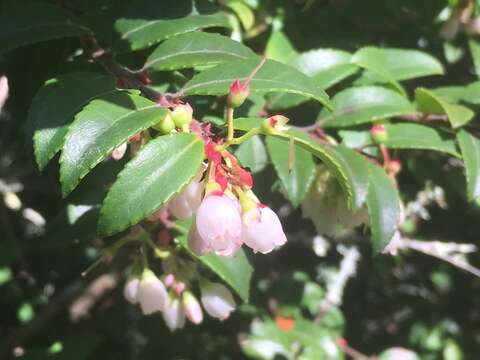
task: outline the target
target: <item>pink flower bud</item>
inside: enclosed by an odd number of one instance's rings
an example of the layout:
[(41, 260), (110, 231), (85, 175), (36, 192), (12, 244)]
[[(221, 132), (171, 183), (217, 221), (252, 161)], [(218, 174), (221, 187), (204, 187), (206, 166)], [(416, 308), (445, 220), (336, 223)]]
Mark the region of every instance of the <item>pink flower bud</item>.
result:
[(286, 131), (290, 128), (289, 127), (285, 125), (288, 123), (289, 119), (286, 117), (282, 115), (276, 115), (268, 118), (264, 120), (261, 126), (262, 131), (267, 134), (277, 134), (277, 133)]
[(8, 97), (9, 91), (9, 86), (7, 77), (3, 76), (1, 76), (0, 79), (0, 110), (2, 109)]
[(203, 320), (203, 313), (199, 303), (196, 297), (189, 291), (184, 291), (182, 298), (183, 306), (185, 313), (188, 320), (195, 324), (200, 324)]
[(122, 159), (126, 152), (127, 148), (127, 143), (125, 142), (115, 149), (113, 151), (111, 155), (112, 159), (116, 160), (117, 161)]
[(175, 107), (171, 113), (171, 116), (177, 128), (181, 128), (191, 123), (193, 118), (193, 110), (189, 103), (185, 103), (187, 104), (180, 104)]
[(202, 249), (211, 249), (222, 255), (232, 255), (242, 244), (241, 236), (242, 230), (242, 224), (240, 212), (240, 206), (238, 202), (224, 195), (210, 195), (203, 200), (198, 210), (195, 225), (199, 235), (203, 241)]
[(217, 283), (208, 283), (207, 285), (201, 288), (201, 302), (206, 312), (211, 316), (218, 319), (223, 320), (227, 319), (232, 311), (234, 311), (235, 307), (235, 302), (231, 293), (224, 285)]
[(181, 305), (179, 300), (176, 298), (170, 298), (167, 303), (162, 313), (163, 318), (168, 328), (172, 331), (183, 328), (185, 323), (185, 313)]
[(370, 131), (371, 136), (373, 141), (377, 144), (381, 144), (385, 143), (388, 139), (388, 133), (384, 125), (379, 124), (373, 126)]
[(168, 295), (165, 287), (163, 283), (156, 276), (152, 271), (148, 270), (144, 270), (143, 274), (138, 286), (138, 293), (137, 298), (143, 313), (146, 315), (148, 315), (158, 311), (162, 311), (166, 303)]
[(135, 277), (131, 277), (133, 278), (128, 279), (124, 287), (124, 296), (126, 300), (133, 304), (137, 304), (138, 302), (138, 297), (139, 279)]
[(200, 177), (197, 177), (190, 182), (181, 192), (173, 197), (170, 201), (168, 207), (170, 211), (176, 218), (181, 219), (185, 219), (189, 218), (196, 212), (199, 207), (201, 202), (204, 185), (203, 181), (199, 181)]
[[(287, 239), (285, 235), (280, 221), (277, 215), (268, 207), (262, 207), (260, 206), (255, 209), (250, 210), (244, 217), (245, 220), (243, 224), (242, 233), (244, 243), (255, 251), (258, 251), (264, 254), (271, 252), (275, 248), (280, 246), (286, 243)], [(261, 215), (255, 216), (251, 212), (259, 211)]]
[(179, 297), (186, 288), (186, 284), (185, 283), (180, 281), (181, 282), (177, 282), (174, 286), (174, 291)]
[(239, 80), (234, 80), (231, 85), (229, 91), (229, 93), (227, 99), (228, 106), (232, 108), (236, 108), (242, 105), (246, 99), (249, 95), (249, 88), (248, 84), (241, 84)]
[(165, 280), (164, 278), (164, 283), (167, 288), (171, 287), (175, 282), (175, 277), (174, 275), (170, 273), (171, 274), (166, 275)]

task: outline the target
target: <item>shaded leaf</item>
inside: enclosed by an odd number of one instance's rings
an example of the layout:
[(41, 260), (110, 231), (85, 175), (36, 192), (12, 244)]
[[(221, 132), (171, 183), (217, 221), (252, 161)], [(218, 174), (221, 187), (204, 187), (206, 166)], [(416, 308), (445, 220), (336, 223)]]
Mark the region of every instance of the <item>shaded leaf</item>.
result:
[(246, 59), (257, 56), (251, 50), (242, 44), (227, 37), (216, 34), (200, 32), (192, 32), (185, 34), (176, 36), (165, 41), (149, 56), (143, 68), (152, 68), (156, 70), (172, 70), (198, 66), (201, 65), (214, 65), (238, 59)]
[(280, 139), (272, 137), (267, 137), (266, 141), (267, 149), (273, 165), (277, 173), (287, 197), (295, 208), (300, 205), (314, 180), (316, 171), (314, 162), (310, 153), (302, 148), (295, 146), (292, 148), (295, 150), (293, 168), (289, 169), (289, 143)]
[(357, 125), (376, 121), (395, 116), (413, 113), (415, 112), (414, 106), (405, 98), (396, 92), (386, 88), (377, 86), (364, 86), (349, 88), (340, 92), (333, 97), (331, 101), (333, 109), (333, 113), (323, 110), (320, 115), (319, 122), (326, 127), (344, 127)]
[(461, 130), (458, 134), (457, 137), (463, 157), (467, 182), (467, 191), (469, 201), (474, 201), (480, 197), (480, 140), (465, 130)]
[(111, 188), (102, 206), (98, 228), (100, 234), (109, 235), (119, 232), (136, 223), (157, 210), (169, 200), (173, 195), (179, 191), (197, 174), (204, 158), (203, 145), (202, 141), (193, 134), (177, 133), (156, 138), (143, 147), (132, 160), (128, 163)]
[(436, 114), (447, 115), (449, 122), (453, 128), (458, 128), (466, 124), (471, 121), (474, 115), (474, 112), (465, 106), (454, 104), (448, 102), (428, 89), (422, 88), (417, 88), (415, 91), (415, 99), (421, 112), (428, 114)]
[(73, 120), (75, 113), (95, 97), (101, 96), (115, 91), (115, 81), (112, 77), (91, 73), (85, 73), (72, 73), (47, 81), (34, 98), (28, 116), (27, 122), (34, 132), (34, 150), (37, 163), (40, 168), (44, 168), (47, 164), (62, 147), (68, 128), (68, 123)]
[[(324, 105), (328, 105), (328, 95), (322, 90), (318, 88), (313, 84), (311, 79), (294, 68), (272, 60), (267, 60), (250, 82), (250, 92), (269, 92), (280, 91), (299, 94), (315, 99)], [(233, 80), (245, 81), (256, 67), (259, 65), (259, 59), (251, 59), (228, 62), (228, 64), (222, 64), (208, 70), (202, 72), (190, 79), (181, 91), (182, 94), (189, 95), (226, 95)]]
[(387, 175), (383, 169), (373, 164), (369, 164), (370, 176), (370, 182), (367, 199), (367, 205), (369, 214), (370, 224), (372, 235), (372, 245), (375, 252), (381, 252), (392, 238), (397, 228), (400, 214), (399, 198), (397, 190), (391, 179)]
[(227, 16), (205, 1), (191, 0), (141, 0), (132, 4), (126, 17), (118, 19), (115, 23), (115, 28), (120, 35), (121, 47), (131, 50), (139, 50), (153, 45), (173, 36), (205, 28), (217, 27), (230, 28)]
[(79, 24), (74, 22), (73, 16), (68, 12), (56, 6), (47, 3), (39, 2), (20, 2), (0, 16), (0, 53), (6, 52), (19, 47), (34, 43), (55, 39), (70, 37), (91, 35), (91, 31), (87, 28)]
[(384, 143), (388, 148), (397, 149), (419, 149), (432, 150), (446, 153), (456, 157), (461, 157), (456, 148), (455, 141), (442, 134), (440, 131), (432, 127), (426, 125), (414, 123), (401, 123), (397, 124), (390, 124), (384, 125), (388, 134), (388, 140)]
[(437, 95), (449, 102), (463, 102), (471, 104), (480, 105), (480, 81), (476, 81), (465, 86), (448, 86), (431, 89), (432, 92)]
[(242, 165), (242, 166), (247, 167), (254, 173), (260, 172), (265, 168), (268, 163), (268, 159), (265, 147), (260, 137), (259, 136), (255, 136), (250, 139), (244, 143), (239, 146), (235, 153), (236, 156)]
[(165, 117), (167, 110), (163, 108), (159, 108), (157, 104), (132, 92), (119, 91), (96, 99), (91, 102), (78, 113), (69, 128), (66, 137), (60, 160), (60, 177), (63, 193), (67, 194), (77, 186), (79, 182), (90, 170), (104, 159), (116, 148), (125, 142), (134, 135), (152, 126)]
[(480, 42), (477, 40), (472, 39), (470, 40), (469, 41), (469, 45), (470, 51), (474, 66), (476, 75), (480, 78)]

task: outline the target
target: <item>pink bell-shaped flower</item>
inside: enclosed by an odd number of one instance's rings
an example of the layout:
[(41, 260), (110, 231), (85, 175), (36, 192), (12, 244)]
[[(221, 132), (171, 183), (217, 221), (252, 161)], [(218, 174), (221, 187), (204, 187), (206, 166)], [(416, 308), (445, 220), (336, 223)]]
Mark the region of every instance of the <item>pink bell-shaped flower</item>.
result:
[(124, 287), (124, 296), (126, 300), (133, 304), (137, 304), (138, 302), (138, 289), (140, 281), (137, 277), (133, 277), (129, 279), (128, 279)]
[(117, 161), (122, 159), (124, 156), (126, 152), (127, 148), (127, 142), (124, 142), (118, 147), (113, 150), (111, 155), (112, 159)]
[(185, 313), (183, 308), (178, 298), (169, 297), (166, 305), (162, 313), (163, 318), (168, 328), (172, 331), (183, 328), (185, 321)]
[(163, 310), (167, 301), (168, 295), (165, 287), (161, 280), (151, 271), (147, 269), (143, 273), (140, 281), (138, 285), (138, 290), (137, 299), (140, 305), (143, 314), (148, 315)]
[(286, 243), (287, 239), (279, 219), (275, 212), (268, 207), (264, 206), (259, 206), (256, 208), (249, 210), (247, 214), (244, 214), (244, 221), (242, 231), (242, 236), (244, 243), (256, 252), (260, 252), (264, 254), (271, 252), (274, 249)]
[(182, 296), (183, 309), (188, 320), (195, 324), (200, 324), (203, 320), (203, 313), (200, 305), (196, 297), (189, 291), (185, 291)]
[(231, 293), (224, 285), (217, 283), (209, 283), (201, 288), (201, 302), (206, 312), (211, 316), (218, 319), (223, 320), (227, 319), (232, 311), (234, 311), (235, 307), (235, 302)]
[(3, 76), (1, 76), (0, 79), (0, 112), (8, 97), (9, 91), (9, 86), (7, 77)]
[(199, 181), (201, 177), (197, 177), (190, 182), (181, 192), (173, 197), (169, 203), (168, 208), (173, 215), (177, 218), (182, 220), (190, 218), (197, 210), (201, 203), (202, 195), (204, 186), (203, 181)]
[(204, 198), (198, 210), (195, 225), (199, 236), (203, 243), (198, 239), (198, 248), (203, 251), (208, 249), (216, 252), (220, 255), (230, 256), (234, 254), (242, 244), (242, 223), (239, 202), (224, 195), (211, 195)]

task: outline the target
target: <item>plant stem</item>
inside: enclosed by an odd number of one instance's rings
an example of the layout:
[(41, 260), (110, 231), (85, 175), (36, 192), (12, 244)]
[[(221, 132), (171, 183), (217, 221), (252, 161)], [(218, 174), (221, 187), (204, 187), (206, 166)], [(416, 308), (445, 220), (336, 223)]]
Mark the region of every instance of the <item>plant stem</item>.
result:
[(229, 143), (233, 140), (234, 134), (234, 126), (233, 122), (234, 118), (234, 111), (233, 107), (228, 107), (226, 117), (227, 115), (227, 143)]

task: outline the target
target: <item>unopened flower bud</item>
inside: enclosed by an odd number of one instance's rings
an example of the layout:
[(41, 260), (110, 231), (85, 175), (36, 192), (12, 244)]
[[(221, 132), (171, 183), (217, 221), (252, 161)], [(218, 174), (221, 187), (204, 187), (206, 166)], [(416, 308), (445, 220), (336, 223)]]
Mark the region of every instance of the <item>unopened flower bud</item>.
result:
[(111, 155), (112, 159), (117, 161), (122, 159), (126, 152), (127, 148), (127, 143), (125, 142), (115, 149), (113, 150)]
[(178, 297), (179, 296), (180, 296), (186, 288), (186, 284), (184, 282), (178, 281), (174, 286), (174, 290)]
[(286, 131), (290, 128), (286, 125), (289, 120), (288, 118), (282, 115), (275, 115), (264, 120), (261, 126), (262, 131), (266, 134), (277, 134), (277, 133)]
[(232, 311), (234, 311), (236, 305), (231, 293), (224, 285), (216, 283), (209, 283), (201, 288), (201, 302), (206, 312), (211, 316), (218, 319), (223, 320), (227, 319)]
[(234, 80), (231, 85), (229, 91), (227, 99), (227, 103), (229, 107), (234, 108), (240, 107), (244, 102), (249, 95), (249, 88), (248, 84), (241, 84), (239, 80)]
[(164, 310), (162, 311), (162, 315), (165, 322), (170, 331), (175, 331), (176, 329), (180, 329), (184, 327), (185, 321), (185, 313), (183, 308), (180, 302), (177, 298), (170, 298), (167, 302)]
[(216, 251), (218, 254), (228, 256), (234, 254), (242, 244), (242, 224), (240, 212), (240, 206), (237, 201), (231, 199), (225, 195), (210, 195), (203, 200), (198, 210), (195, 225), (199, 235), (203, 241), (204, 247)]
[(129, 140), (130, 143), (134, 143), (138, 142), (142, 140), (143, 134), (144, 133), (140, 132), (132, 136)]
[(9, 86), (7, 77), (3, 76), (1, 76), (0, 79), (0, 110), (2, 109), (8, 97), (9, 91)]
[(6, 191), (3, 195), (5, 205), (10, 209), (16, 211), (20, 210), (22, 206), (22, 202), (16, 193), (15, 193), (11, 191)]
[(162, 134), (168, 134), (174, 130), (175, 128), (175, 122), (174, 122), (170, 112), (168, 112), (166, 116), (160, 120), (157, 124), (153, 125), (153, 128), (158, 131)]
[(165, 280), (164, 278), (164, 283), (167, 288), (171, 287), (175, 282), (175, 277), (174, 275), (170, 273), (171, 274), (166, 275)]
[(168, 207), (169, 211), (177, 218), (182, 220), (190, 218), (197, 210), (200, 205), (202, 197), (204, 185), (203, 181), (199, 181), (201, 177), (201, 175), (194, 179), (178, 194), (173, 197), (170, 201)]
[(402, 167), (402, 165), (400, 161), (398, 160), (392, 159), (394, 160), (390, 160), (387, 166), (387, 172), (392, 176), (396, 176), (401, 171)]
[(136, 277), (131, 277), (133, 278), (128, 279), (124, 287), (124, 296), (126, 300), (133, 304), (137, 304), (139, 302), (138, 297), (138, 292), (140, 280)]
[(167, 300), (168, 295), (166, 289), (164, 285), (157, 277), (153, 272), (147, 269), (143, 273), (140, 281), (138, 287), (138, 294), (137, 298), (143, 313), (146, 315), (151, 314), (158, 311), (162, 311), (164, 307)]
[(375, 144), (384, 144), (387, 140), (388, 142), (388, 133), (384, 125), (379, 124), (373, 126), (370, 131), (371, 137)]
[(187, 126), (192, 122), (193, 116), (193, 110), (189, 103), (185, 103), (187, 104), (180, 104), (175, 107), (171, 113), (171, 116), (174, 122), (175, 126), (175, 127), (180, 128), (184, 128), (182, 127)]
[(188, 320), (195, 324), (200, 324), (203, 320), (203, 313), (199, 303), (196, 297), (189, 291), (185, 291), (182, 296), (183, 309)]
[(259, 215), (253, 214), (244, 214), (244, 220), (242, 230), (242, 236), (244, 243), (255, 251), (265, 254), (270, 252), (274, 249), (281, 246), (287, 242), (287, 240), (280, 221), (275, 212), (268, 207), (264, 206), (258, 206), (257, 208), (249, 211), (249, 213), (254, 212)]

